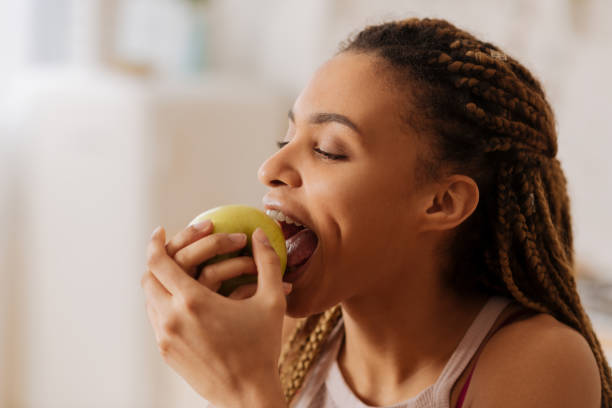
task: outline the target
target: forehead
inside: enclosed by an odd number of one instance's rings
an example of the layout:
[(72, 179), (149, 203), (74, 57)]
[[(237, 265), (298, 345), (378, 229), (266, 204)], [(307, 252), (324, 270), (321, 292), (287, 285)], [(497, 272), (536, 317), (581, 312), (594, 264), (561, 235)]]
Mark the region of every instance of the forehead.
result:
[(329, 60), (317, 70), (296, 101), (293, 110), (298, 121), (315, 112), (331, 112), (345, 115), (358, 125), (365, 135), (373, 136), (380, 133), (398, 132), (403, 126), (399, 115), (406, 109), (410, 109), (407, 105), (407, 98), (393, 87), (388, 74), (379, 59), (373, 55), (350, 53), (345, 52), (338, 55)]

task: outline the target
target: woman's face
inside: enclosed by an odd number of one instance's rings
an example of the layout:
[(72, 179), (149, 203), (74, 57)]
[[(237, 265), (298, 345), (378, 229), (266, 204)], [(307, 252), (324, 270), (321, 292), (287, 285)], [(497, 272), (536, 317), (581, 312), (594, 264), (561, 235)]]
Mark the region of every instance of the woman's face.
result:
[(326, 62), (316, 73), (297, 99), (289, 114), (289, 124), (286, 136), (280, 141), (288, 143), (261, 165), (258, 173), (260, 181), (271, 188), (264, 198), (265, 207), (278, 209), (296, 218), (315, 232), (318, 238), (318, 246), (308, 261), (303, 273), (293, 284), (293, 290), (288, 299), (288, 314), (295, 317), (313, 314), (353, 297), (381, 293), (411, 283), (410, 272), (424, 255), (422, 244), (419, 239), (419, 213), (425, 206), (425, 195), (414, 190), (414, 166), (420, 149), (413, 134), (408, 133), (399, 116), (400, 110), (405, 111), (408, 98), (390, 89), (388, 80), (374, 63), (376, 57), (366, 54), (343, 53)]

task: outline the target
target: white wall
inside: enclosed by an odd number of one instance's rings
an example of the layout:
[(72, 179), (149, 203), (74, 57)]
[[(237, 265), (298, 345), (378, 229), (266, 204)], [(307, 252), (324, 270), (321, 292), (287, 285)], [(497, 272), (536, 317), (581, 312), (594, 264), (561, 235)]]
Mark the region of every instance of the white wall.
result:
[(142, 338), (147, 328), (140, 312), (142, 305), (137, 284), (142, 267), (141, 257), (137, 256), (146, 241), (141, 231), (147, 227), (151, 209), (146, 200), (149, 187), (145, 181), (145, 107), (137, 91), (90, 78), (49, 76), (15, 89), (28, 95), (27, 121), (19, 130), (21, 157), (15, 172), (21, 192), (15, 216), (18, 221), (17, 251), (14, 255), (15, 266), (8, 269), (19, 275), (12, 288), (11, 366), (7, 367), (13, 382), (7, 402), (8, 407), (134, 406), (135, 402), (149, 404), (155, 382), (153, 366), (155, 349)]
[(19, 130), (22, 155), (10, 168), (21, 194), (7, 198), (13, 212), (6, 226), (17, 231), (16, 238), (3, 234), (7, 250), (13, 252), (7, 262), (3, 288), (11, 291), (2, 300), (8, 307), (5, 342), (12, 349), (3, 376), (9, 377), (8, 407), (121, 407), (173, 405), (177, 399), (190, 393), (160, 360), (145, 313), (140, 278), (144, 271), (145, 249), (149, 234), (158, 223), (166, 227), (170, 236), (182, 229), (195, 215), (208, 208), (233, 201), (259, 206), (264, 190), (256, 181), (256, 171), (261, 161), (274, 149), (274, 141), (285, 123), (276, 114), (285, 107), (268, 89), (234, 78), (217, 78), (185, 85), (149, 85), (88, 76), (63, 78), (54, 74), (16, 89), (29, 94), (27, 120)]
[(15, 139), (8, 125), (0, 126), (0, 177), (0, 225), (2, 229), (0, 236), (0, 407), (7, 406), (8, 397), (14, 385), (14, 379), (9, 368), (12, 364), (12, 351), (15, 347), (15, 339), (12, 335), (17, 318), (16, 313), (8, 313), (16, 310), (13, 306), (17, 300), (13, 289), (20, 270), (20, 259), (16, 254), (22, 241), (18, 239), (19, 222), (16, 217), (18, 203), (22, 200), (16, 199), (20, 192), (16, 176), (17, 158), (18, 153)]

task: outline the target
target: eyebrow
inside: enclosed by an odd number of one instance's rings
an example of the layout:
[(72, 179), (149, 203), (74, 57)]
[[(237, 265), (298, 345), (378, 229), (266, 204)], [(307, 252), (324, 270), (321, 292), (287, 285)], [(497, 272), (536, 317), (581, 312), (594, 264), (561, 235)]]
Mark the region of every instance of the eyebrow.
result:
[[(315, 113), (310, 116), (308, 122), (312, 124), (322, 124), (326, 123), (335, 122), (342, 124), (350, 128), (357, 133), (361, 135), (362, 134), (357, 125), (353, 122), (347, 117), (341, 114), (335, 113), (323, 112)], [(290, 109), (288, 112), (288, 117), (291, 121), (295, 123), (295, 117), (293, 111)]]

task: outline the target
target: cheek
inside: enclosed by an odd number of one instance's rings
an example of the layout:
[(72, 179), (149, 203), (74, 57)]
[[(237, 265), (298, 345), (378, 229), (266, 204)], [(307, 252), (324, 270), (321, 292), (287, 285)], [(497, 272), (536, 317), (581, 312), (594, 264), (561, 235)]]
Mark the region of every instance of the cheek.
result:
[(409, 183), (403, 181), (407, 176), (404, 169), (393, 168), (393, 166), (375, 166), (369, 165), (349, 167), (326, 174), (321, 174), (316, 183), (309, 183), (309, 200), (316, 209), (313, 214), (319, 216), (317, 221), (323, 235), (322, 255), (326, 274), (341, 275), (345, 278), (347, 274), (355, 273), (365, 265), (369, 269), (395, 258), (408, 248), (413, 240), (411, 224), (414, 210), (410, 198)]
[(377, 241), (384, 241), (392, 235), (401, 232), (403, 226), (410, 222), (411, 206), (406, 193), (398, 188), (398, 183), (389, 182), (383, 179), (376, 179), (368, 182), (362, 178), (362, 182), (354, 183), (352, 189), (341, 189), (338, 193), (338, 200), (333, 201), (337, 204), (336, 213), (344, 237), (349, 238), (356, 235)]
[(386, 264), (390, 265), (396, 263), (415, 247), (416, 234), (414, 233), (415, 215), (414, 203), (405, 191), (400, 191), (397, 184), (380, 179), (380, 182), (358, 184), (358, 188), (350, 189), (342, 189), (337, 196), (342, 199), (335, 201), (336, 205), (337, 222), (341, 231), (341, 238), (334, 262), (338, 262), (338, 267), (344, 269), (344, 264), (349, 269), (363, 268), (369, 269)]

